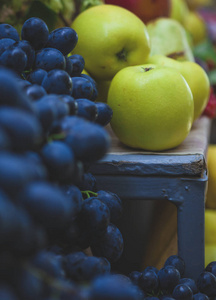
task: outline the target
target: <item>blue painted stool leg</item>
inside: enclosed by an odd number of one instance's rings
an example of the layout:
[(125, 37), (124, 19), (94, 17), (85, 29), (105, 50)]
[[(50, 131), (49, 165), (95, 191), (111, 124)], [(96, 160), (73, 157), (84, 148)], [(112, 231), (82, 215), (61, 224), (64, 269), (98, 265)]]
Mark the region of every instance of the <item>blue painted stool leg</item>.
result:
[(185, 274), (184, 276), (192, 278), (196, 280), (199, 274), (203, 271), (204, 267), (204, 230), (205, 194), (206, 189), (207, 175), (206, 178), (201, 179), (197, 180), (189, 179), (182, 179), (182, 183), (184, 186), (182, 197), (182, 202), (177, 205), (178, 225), (178, 253), (184, 260), (186, 265)]

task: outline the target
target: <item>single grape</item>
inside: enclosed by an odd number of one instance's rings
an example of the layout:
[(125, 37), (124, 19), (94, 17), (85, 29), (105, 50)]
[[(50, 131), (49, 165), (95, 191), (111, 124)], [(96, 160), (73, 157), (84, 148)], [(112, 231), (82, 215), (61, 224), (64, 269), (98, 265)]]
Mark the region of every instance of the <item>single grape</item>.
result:
[(12, 25), (3, 23), (4, 24), (0, 24), (0, 39), (7, 38), (13, 39), (15, 41), (19, 41), (19, 35), (17, 31)]
[(36, 17), (32, 17), (32, 18), (27, 19), (24, 23), (21, 30), (21, 36), (22, 40), (27, 40), (32, 45), (35, 50), (38, 50), (44, 47), (48, 40), (49, 32), (49, 30), (45, 22), (41, 19)]
[(95, 197), (91, 197), (83, 201), (81, 211), (79, 217), (79, 223), (82, 228), (91, 234), (98, 236), (100, 236), (104, 234), (105, 233), (110, 220), (110, 212), (108, 208), (105, 204)]
[(210, 272), (214, 275), (216, 276), (216, 261), (214, 261), (210, 262), (205, 268), (205, 271)]
[(53, 141), (43, 146), (41, 150), (41, 154), (43, 161), (49, 172), (49, 178), (52, 180), (62, 182), (69, 181), (71, 176), (74, 172), (75, 168), (75, 159), (74, 154), (70, 148), (64, 143), (60, 141)]
[(143, 299), (143, 295), (137, 287), (132, 284), (133, 283), (128, 284), (128, 282), (121, 279), (113, 275), (105, 275), (94, 279), (91, 286), (90, 287), (90, 292), (89, 290), (90, 298), (88, 299), (95, 300), (99, 300), (103, 299), (110, 300), (139, 300)]
[(18, 300), (18, 299), (12, 288), (13, 287), (11, 287), (8, 285), (4, 284), (0, 284), (0, 299), (9, 300)]
[(59, 95), (63, 94), (70, 95), (72, 90), (73, 84), (71, 79), (69, 75), (66, 71), (57, 69), (56, 69), (49, 71), (45, 76), (42, 82), (42, 87), (48, 92), (46, 93), (61, 94)]
[(71, 94), (75, 99), (84, 98), (86, 98), (90, 100), (93, 94), (93, 90), (94, 88), (91, 82), (91, 81), (88, 80), (82, 77), (71, 77), (73, 86)]
[(122, 254), (123, 250), (123, 238), (121, 233), (117, 227), (113, 224), (110, 223), (107, 228), (106, 233), (101, 237), (97, 239), (95, 239), (91, 245), (91, 248), (94, 256), (106, 257), (111, 263), (115, 262), (119, 259)]
[(141, 272), (137, 271), (132, 271), (129, 275), (130, 280), (136, 285), (140, 284), (139, 283), (139, 279), (142, 274)]
[(97, 188), (96, 187), (97, 183), (96, 182), (96, 178), (90, 173), (85, 173), (83, 176), (82, 180), (80, 184), (78, 186), (81, 191), (91, 191), (96, 192)]
[(110, 221), (115, 224), (119, 219), (122, 214), (122, 202), (120, 198), (119, 198), (117, 194), (107, 191), (100, 190), (98, 191), (97, 192), (97, 196), (103, 203), (107, 205), (110, 211)]
[(205, 271), (198, 276), (197, 282), (197, 286), (200, 292), (205, 294), (210, 297), (215, 297), (216, 295), (216, 278), (211, 272)]
[(10, 138), (12, 142), (12, 146), (14, 150), (19, 151), (23, 151), (27, 150), (36, 149), (40, 144), (42, 140), (42, 129), (40, 123), (36, 117), (22, 110), (10, 107), (0, 107), (0, 126), (3, 128)]
[(193, 300), (209, 300), (209, 297), (208, 296), (204, 294), (199, 292), (199, 293), (193, 295)]
[(72, 208), (74, 218), (81, 210), (82, 206), (82, 194), (80, 190), (77, 186), (73, 185), (61, 185), (60, 187), (64, 194), (65, 196), (66, 194), (69, 203)]
[(96, 102), (95, 104), (97, 108), (97, 113), (98, 111), (97, 117), (95, 121), (97, 123), (103, 126), (105, 126), (111, 121), (113, 114), (113, 112), (111, 108), (108, 104), (100, 102)]
[(152, 270), (145, 270), (141, 272), (141, 275), (139, 279), (139, 285), (142, 290), (146, 293), (157, 293), (159, 285), (159, 282), (157, 274)]
[(173, 255), (169, 256), (165, 262), (164, 266), (168, 266), (169, 265), (173, 266), (179, 271), (181, 276), (183, 276), (185, 269), (185, 264), (183, 259), (177, 255)]
[(84, 58), (80, 55), (75, 54), (67, 57), (71, 60), (72, 64), (72, 73), (69, 75), (73, 76), (71, 77), (80, 76), (84, 68), (85, 64)]
[[(2, 67), (2, 69), (0, 66), (0, 95), (1, 93), (0, 101), (0, 105), (13, 106), (23, 109), (32, 113), (33, 112), (33, 108), (32, 104), (30, 100), (27, 96), (23, 94), (23, 92), (22, 88), (19, 83), (20, 82), (14, 72), (6, 68)], [(20, 81), (24, 82), (24, 79)]]
[(76, 115), (83, 118), (88, 120), (91, 121), (95, 121), (97, 117), (97, 108), (95, 104), (91, 101), (87, 99), (83, 98), (78, 98), (80, 99), (76, 99), (76, 104), (77, 102), (78, 107)]
[(55, 48), (62, 52), (63, 55), (67, 55), (68, 54), (73, 50), (76, 45), (78, 40), (78, 36), (74, 29), (73, 29), (69, 27), (62, 27), (54, 30), (49, 34), (48, 41), (46, 45), (46, 47), (48, 47)]
[(179, 300), (193, 300), (193, 293), (191, 289), (188, 285), (183, 284), (179, 284), (177, 285), (176, 285), (174, 289), (172, 294), (174, 299)]
[(151, 270), (154, 271), (157, 275), (159, 270), (155, 267), (153, 266), (152, 266), (148, 266), (144, 269), (147, 270)]
[(20, 205), (29, 212), (34, 220), (49, 230), (62, 227), (66, 225), (70, 220), (72, 214), (71, 207), (68, 202), (67, 198), (59, 188), (53, 184), (46, 182), (32, 182), (24, 187), (20, 193), (17, 200)]
[(19, 47), (11, 48), (10, 47), (7, 49), (1, 54), (0, 59), (0, 65), (7, 67), (19, 73), (21, 73), (25, 70), (27, 63), (27, 56), (25, 52), (20, 48)]
[(34, 84), (27, 86), (25, 90), (26, 95), (32, 99), (33, 100), (37, 100), (41, 98), (47, 94), (45, 89), (41, 86), (37, 84)]
[(41, 85), (41, 84), (43, 80), (43, 79), (47, 73), (47, 71), (43, 69), (39, 68), (34, 70), (33, 70), (28, 74), (27, 78), (32, 84), (36, 84)]
[(63, 102), (68, 104), (69, 108), (69, 114), (71, 115), (75, 115), (77, 114), (78, 106), (77, 102), (74, 99), (74, 98), (69, 95), (60, 95), (60, 97)]
[(27, 62), (25, 68), (25, 70), (30, 70), (32, 68), (35, 58), (35, 51), (34, 49), (28, 41), (24, 40), (21, 40), (12, 45), (13, 49), (15, 47), (17, 47), (23, 50), (25, 53), (27, 57)]
[(15, 40), (14, 40), (10, 38), (4, 38), (0, 39), (0, 57), (2, 53), (13, 44), (15, 43)]
[(194, 294), (198, 293), (198, 290), (195, 280), (194, 280), (190, 278), (181, 278), (179, 282), (179, 284), (184, 284), (190, 287), (193, 293)]
[(44, 48), (37, 52), (36, 53), (35, 61), (34, 63), (34, 67), (35, 69), (39, 68), (49, 71), (56, 69), (60, 69), (64, 70), (66, 66), (66, 63), (65, 58), (62, 53), (58, 50), (54, 48)]
[(158, 275), (159, 283), (161, 291), (167, 293), (172, 293), (172, 292), (174, 288), (179, 282), (180, 278), (180, 273), (174, 266), (168, 265), (159, 270)]
[(57, 255), (51, 252), (45, 250), (41, 250), (43, 251), (40, 251), (31, 259), (30, 264), (31, 265), (36, 268), (42, 270), (47, 274), (53, 278), (57, 278), (60, 279), (65, 277), (65, 273), (63, 267), (63, 259), (61, 255)]
[(63, 119), (61, 123), (61, 127), (62, 131), (66, 134), (65, 142), (71, 147), (74, 152), (76, 157), (80, 160), (86, 162), (91, 162), (99, 159), (103, 157), (108, 150), (110, 143), (110, 138), (108, 134), (101, 126), (75, 116), (68, 116)]

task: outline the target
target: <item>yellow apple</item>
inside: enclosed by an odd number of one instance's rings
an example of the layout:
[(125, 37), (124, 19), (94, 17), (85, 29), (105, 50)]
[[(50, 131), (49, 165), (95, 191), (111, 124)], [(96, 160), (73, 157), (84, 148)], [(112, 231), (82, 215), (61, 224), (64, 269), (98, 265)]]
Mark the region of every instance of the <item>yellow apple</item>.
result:
[(200, 117), (206, 106), (209, 98), (210, 90), (210, 84), (209, 79), (206, 73), (202, 67), (195, 62), (185, 61), (178, 61), (174, 59), (167, 57), (163, 55), (154, 55), (149, 58), (148, 63), (156, 64), (161, 66), (165, 66), (173, 68), (179, 71), (184, 77), (188, 83), (193, 95), (194, 103), (194, 120)]
[(94, 79), (105, 80), (110, 80), (121, 69), (128, 66), (142, 64), (147, 60), (150, 52), (150, 42), (147, 30), (145, 24), (133, 13), (121, 7), (113, 5), (107, 5), (105, 4), (92, 7), (86, 10), (77, 16), (72, 24), (72, 28), (78, 33), (78, 42), (72, 54), (79, 54), (83, 56), (85, 60), (85, 69)]
[(107, 103), (113, 109), (113, 117), (111, 121), (111, 126), (114, 132), (121, 142), (130, 147), (153, 151), (157, 151), (166, 150), (180, 145), (187, 136), (191, 128), (193, 120), (194, 103), (192, 93), (184, 77), (177, 71), (171, 68), (158, 66), (153, 64), (144, 64), (146, 65), (133, 66), (125, 68), (119, 71), (112, 80), (109, 90)]

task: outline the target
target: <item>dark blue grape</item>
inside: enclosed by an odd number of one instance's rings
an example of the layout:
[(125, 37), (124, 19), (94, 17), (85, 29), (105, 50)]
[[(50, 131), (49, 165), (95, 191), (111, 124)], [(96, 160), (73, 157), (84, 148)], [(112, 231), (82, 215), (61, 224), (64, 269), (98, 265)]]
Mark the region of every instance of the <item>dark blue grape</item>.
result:
[(130, 275), (128, 275), (130, 279), (132, 282), (133, 283), (136, 285), (140, 284), (139, 283), (139, 279), (142, 274), (141, 272), (137, 271), (132, 271), (132, 272), (128, 274)]
[(1, 93), (0, 101), (0, 105), (15, 106), (26, 110), (30, 112), (33, 112), (33, 107), (29, 98), (25, 95), (23, 93), (22, 87), (20, 86), (19, 81), (14, 72), (8, 69), (2, 67), (1, 69), (0, 67), (0, 95)]
[(158, 277), (156, 273), (152, 270), (143, 270), (145, 271), (141, 272), (141, 275), (139, 279), (139, 285), (141, 289), (145, 292), (149, 294), (156, 293), (157, 293), (159, 285)]
[(63, 260), (61, 255), (57, 255), (53, 253), (48, 251), (43, 250), (41, 251), (40, 251), (31, 259), (30, 264), (39, 269), (39, 270), (43, 270), (47, 274), (52, 277), (54, 278), (58, 278), (59, 279), (64, 278), (65, 275), (63, 267)]
[(16, 41), (19, 41), (19, 35), (17, 31), (12, 25), (8, 24), (0, 24), (0, 39), (4, 38), (8, 38), (12, 39)]
[(120, 198), (115, 194), (111, 192), (101, 190), (97, 192), (97, 196), (103, 203), (107, 205), (110, 211), (110, 221), (115, 224), (122, 214), (122, 202)]
[(34, 49), (29, 42), (25, 40), (22, 40), (17, 42), (11, 46), (12, 48), (17, 47), (23, 50), (27, 56), (27, 63), (25, 68), (26, 70), (30, 70), (32, 68), (35, 58), (35, 51)]
[(155, 296), (149, 296), (144, 299), (146, 300), (159, 300), (159, 298)]
[(69, 114), (71, 115), (75, 115), (77, 114), (78, 106), (77, 102), (74, 99), (74, 98), (69, 95), (60, 95), (60, 97), (63, 102), (68, 104), (69, 108)]
[(72, 64), (72, 73), (69, 75), (73, 76), (71, 77), (80, 76), (84, 68), (85, 64), (84, 58), (81, 55), (75, 54), (68, 57), (71, 60)]
[(199, 292), (200, 293), (198, 293), (194, 295), (193, 296), (193, 300), (209, 300), (209, 297), (208, 296), (204, 294)]
[(113, 114), (113, 112), (111, 108), (108, 104), (100, 102), (95, 103), (95, 104), (97, 108), (97, 113), (98, 111), (97, 117), (95, 121), (97, 123), (103, 126), (105, 126), (111, 121)]
[(90, 234), (99, 235), (103, 235), (106, 230), (110, 220), (110, 212), (107, 206), (98, 199), (95, 197), (91, 197), (83, 201), (81, 211), (79, 216), (79, 220), (80, 226), (90, 233)]
[(41, 150), (41, 155), (45, 165), (49, 171), (49, 175), (50, 179), (55, 181), (57, 180), (61, 182), (64, 182), (70, 179), (74, 172), (75, 168), (75, 158), (73, 153), (71, 149), (64, 143), (60, 141), (52, 141), (44, 146)]
[(10, 138), (12, 142), (12, 146), (14, 150), (19, 151), (34, 149), (39, 146), (39, 145), (42, 140), (42, 129), (38, 120), (36, 117), (22, 110), (9, 107), (0, 107), (0, 126), (3, 128)]
[(34, 180), (42, 180), (47, 178), (47, 174), (45, 168), (41, 165), (37, 163), (29, 158), (22, 155), (15, 154), (2, 152), (0, 155), (0, 170), (1, 168), (0, 177), (0, 187), (8, 193), (16, 196), (18, 192), (28, 183)]
[(159, 270), (155, 267), (153, 266), (148, 266), (144, 269), (147, 271), (147, 270), (151, 270), (155, 272), (157, 275)]
[(32, 182), (24, 187), (22, 191), (19, 195), (19, 204), (23, 207), (29, 212), (36, 222), (44, 226), (45, 228), (50, 229), (58, 228), (66, 225), (70, 218), (73, 213), (70, 205), (67, 198), (59, 188), (53, 184), (45, 182)]
[(19, 85), (22, 89), (24, 91), (25, 91), (27, 87), (31, 86), (31, 82), (27, 81), (29, 80), (23, 79), (18, 79), (17, 81)]
[(65, 71), (71, 76), (73, 69), (73, 65), (71, 60), (66, 56), (65, 55), (66, 66), (65, 67)]
[(9, 48), (7, 49), (1, 54), (0, 59), (0, 65), (7, 67), (19, 73), (21, 73), (24, 71), (27, 64), (27, 56), (25, 52), (20, 48), (18, 47), (14, 47), (16, 48)]
[(205, 271), (198, 276), (197, 282), (197, 286), (200, 292), (205, 294), (210, 297), (215, 297), (216, 295), (216, 278), (211, 272)]
[(93, 101), (95, 101), (97, 99), (98, 95), (97, 84), (95, 80), (89, 75), (82, 73), (81, 72), (80, 77), (82, 77), (88, 80), (92, 83), (93, 87), (93, 94), (90, 100)]
[(24, 256), (31, 255), (37, 251), (40, 247), (45, 246), (45, 237), (43, 233), (39, 230), (35, 228), (29, 215), (25, 212), (13, 205), (9, 198), (1, 192), (0, 195), (0, 225), (1, 223), (0, 232), (0, 239), (1, 251), (12, 251), (14, 255), (19, 256)]
[(75, 216), (81, 211), (82, 203), (82, 194), (78, 187), (74, 185), (63, 185), (60, 187), (63, 192), (67, 197), (69, 203), (72, 208), (71, 210), (74, 212), (74, 216)]
[(63, 102), (59, 96), (54, 94), (49, 94), (51, 95), (46, 95), (35, 102), (34, 103), (36, 111), (37, 114), (44, 130), (46, 130), (50, 129), (54, 121), (58, 120), (70, 113), (69, 112), (69, 106), (65, 103)]
[(175, 300), (172, 296), (168, 295), (163, 295), (165, 296), (162, 296), (158, 299), (163, 300)]
[(75, 99), (82, 98), (86, 98), (90, 100), (93, 94), (93, 90), (94, 88), (91, 82), (88, 80), (82, 77), (72, 77), (72, 85), (73, 83), (72, 94), (71, 94)]
[(78, 186), (80, 190), (85, 191), (91, 191), (96, 192), (97, 188), (96, 187), (97, 183), (96, 182), (96, 178), (90, 173), (85, 173), (83, 177), (82, 181)]
[(178, 284), (174, 289), (172, 294), (174, 299), (179, 300), (193, 300), (193, 293), (191, 289), (188, 285), (182, 284)]
[(107, 258), (111, 263), (115, 262), (119, 259), (122, 254), (123, 250), (123, 238), (121, 233), (117, 227), (113, 224), (110, 223), (107, 228), (106, 233), (101, 237), (97, 239), (91, 244), (91, 248), (93, 253), (93, 255)]
[(0, 39), (0, 57), (2, 53), (8, 48), (15, 43), (15, 40), (14, 40), (10, 38), (4, 38)]
[(48, 28), (45, 22), (41, 19), (36, 17), (32, 17), (32, 18), (27, 19), (22, 26), (21, 35), (22, 40), (27, 40), (32, 45), (35, 50), (38, 50), (44, 47), (48, 40), (49, 32)]
[(73, 84), (71, 79), (69, 75), (66, 71), (62, 70), (55, 69), (50, 71), (49, 71), (42, 81), (42, 85), (48, 93), (61, 94), (59, 95), (63, 94), (70, 95), (71, 93)]
[(35, 68), (39, 68), (43, 69), (47, 71), (50, 71), (54, 69), (59, 69), (64, 70), (66, 66), (66, 61), (64, 56), (59, 50), (52, 48), (44, 48), (37, 52), (36, 53), (36, 54), (34, 66)]
[(87, 256), (83, 259), (79, 259), (79, 264), (77, 260), (73, 260), (73, 255), (77, 256), (75, 255), (77, 254), (72, 254), (67, 256), (66, 257), (65, 267), (67, 275), (71, 278), (70, 279), (77, 281), (87, 281), (91, 280), (95, 277), (100, 275), (105, 274), (110, 272), (110, 264), (107, 259), (91, 256)]
[(78, 106), (78, 109), (76, 115), (83, 118), (88, 120), (91, 121), (95, 121), (97, 117), (97, 108), (95, 104), (91, 101), (87, 99), (83, 98), (79, 99), (76, 99), (76, 102)]
[(193, 293), (194, 294), (195, 294), (199, 291), (198, 290), (195, 280), (194, 280), (190, 278), (181, 278), (179, 282), (179, 284), (184, 284), (190, 287)]
[(93, 300), (102, 300), (100, 299), (107, 300), (141, 300), (143, 295), (142, 293), (141, 295), (139, 289), (131, 283), (132, 284), (128, 284), (128, 282), (117, 278), (116, 276), (110, 275), (105, 275), (97, 278), (92, 281), (92, 284), (90, 288), (90, 299)]
[(180, 273), (174, 266), (168, 265), (159, 270), (158, 275), (158, 276), (160, 288), (163, 292), (173, 293), (172, 292), (174, 288), (179, 282), (180, 278)]
[(74, 116), (70, 116), (64, 118), (61, 124), (62, 131), (66, 134), (65, 142), (72, 148), (74, 152), (76, 157), (82, 161), (88, 162), (97, 160), (103, 157), (107, 151), (110, 145), (110, 139), (108, 134), (100, 125), (94, 124), (88, 121), (78, 117)]
[(56, 48), (57, 49), (63, 53), (63, 55), (67, 55), (68, 54), (73, 50), (76, 45), (78, 40), (78, 36), (74, 29), (73, 29), (69, 27), (62, 27), (54, 30), (49, 34), (48, 41), (46, 45), (46, 47)]
[(41, 84), (43, 80), (43, 79), (47, 73), (47, 71), (43, 69), (37, 68), (39, 69), (36, 69), (30, 72), (27, 78), (32, 84), (36, 84), (41, 85)]
[(45, 89), (41, 86), (37, 84), (33, 84), (28, 86), (27, 87), (25, 90), (26, 95), (32, 99), (33, 100), (37, 100), (41, 98), (47, 94)]
[(164, 266), (168, 266), (169, 265), (173, 266), (179, 271), (181, 276), (183, 276), (185, 269), (185, 263), (183, 259), (177, 255), (171, 255), (170, 258), (169, 256), (165, 262)]
[(61, 96), (53, 94), (48, 94), (50, 95), (46, 95), (39, 100), (40, 103), (44, 102), (54, 107), (54, 109), (55, 115), (57, 119), (60, 119), (69, 114), (69, 108), (67, 104), (63, 101)]
[(205, 271), (210, 272), (214, 275), (216, 276), (216, 261), (213, 261), (211, 262), (206, 266)]

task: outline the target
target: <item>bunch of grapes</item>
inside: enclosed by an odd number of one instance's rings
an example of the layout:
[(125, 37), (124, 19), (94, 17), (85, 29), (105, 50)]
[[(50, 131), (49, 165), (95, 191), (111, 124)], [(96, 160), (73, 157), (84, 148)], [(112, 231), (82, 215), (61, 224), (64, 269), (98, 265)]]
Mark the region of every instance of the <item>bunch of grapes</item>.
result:
[(43, 20), (34, 17), (26, 20), (22, 27), (21, 38), (13, 26), (6, 24), (0, 24), (0, 210), (0, 299), (9, 300), (103, 300), (182, 299), (208, 299), (216, 295), (216, 263), (210, 264), (199, 277), (197, 283), (184, 277), (184, 262), (177, 256), (170, 257), (160, 271), (151, 266), (142, 272), (135, 271), (127, 276), (112, 271), (111, 267), (121, 256), (123, 249), (123, 236), (116, 225), (122, 213), (122, 201), (116, 194), (108, 191), (98, 190), (94, 176), (88, 172), (90, 164), (104, 157), (110, 146), (109, 136), (104, 127), (109, 123), (112, 117), (112, 111), (106, 103), (97, 102), (97, 87), (95, 81), (88, 75), (83, 73), (85, 62), (83, 57), (71, 53), (78, 41), (78, 36), (72, 28), (65, 27), (49, 32), (47, 25)]

